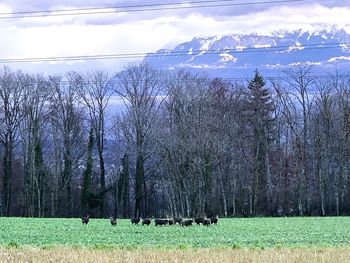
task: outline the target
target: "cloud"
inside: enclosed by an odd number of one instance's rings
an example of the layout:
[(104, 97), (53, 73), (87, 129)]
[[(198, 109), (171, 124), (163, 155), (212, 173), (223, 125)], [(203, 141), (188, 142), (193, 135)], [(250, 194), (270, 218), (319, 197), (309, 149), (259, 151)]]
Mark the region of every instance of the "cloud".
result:
[[(133, 5), (156, 4), (168, 4), (181, 2), (185, 4), (192, 5), (187, 2), (196, 1), (194, 0), (183, 1), (169, 0), (148, 0), (147, 2), (139, 0), (121, 0), (117, 1), (113, 0), (72, 0), (66, 1), (54, 0), (38, 1), (16, 0), (5, 0), (1, 3), (9, 6), (14, 10), (18, 11), (31, 10), (44, 10), (66, 8), (102, 7), (128, 6)], [(235, 15), (262, 11), (275, 6), (279, 7), (284, 6), (298, 7), (299, 6), (311, 5), (319, 3), (327, 7), (346, 7), (350, 5), (350, 0), (326, 0), (328, 1), (311, 0), (296, 2), (289, 2), (266, 3), (266, 1), (260, 0), (234, 0), (230, 1), (226, 1), (221, 3), (206, 3), (211, 5), (220, 4), (225, 4), (225, 8), (204, 8), (198, 9), (201, 14), (207, 14), (211, 16), (226, 14), (230, 16)], [(244, 3), (250, 3), (249, 5), (236, 5)], [(188, 13), (188, 10), (184, 10), (184, 14)], [(251, 5), (251, 3), (257, 3), (257, 4)], [(258, 4), (259, 2), (263, 2), (265, 3)]]
[[(65, 56), (128, 53), (140, 53), (156, 51), (168, 43), (188, 41), (197, 36), (203, 36), (222, 35), (230, 33), (244, 33), (248, 32), (267, 33), (280, 29), (293, 30), (302, 28), (312, 30), (322, 27), (333, 25), (344, 28), (350, 33), (350, 22), (348, 18), (350, 7), (343, 4), (350, 1), (342, 1), (343, 5), (335, 6), (328, 6), (317, 4), (307, 4), (268, 6), (257, 7), (248, 9), (247, 7), (236, 10), (230, 14), (227, 10), (231, 10), (232, 8), (213, 8), (190, 10), (178, 12), (163, 12), (127, 13), (70, 17), (34, 18), (7, 20), (0, 20), (0, 58)], [(91, 61), (83, 63), (61, 63), (19, 64), (14, 66), (33, 70), (40, 69), (47, 71), (64, 70), (65, 65), (67, 70), (87, 68), (93, 66), (111, 69), (118, 69), (132, 60), (121, 60)], [(5, 1), (0, 7), (0, 12), (6, 12), (19, 9), (20, 4), (27, 1)], [(72, 1), (69, 6), (80, 6), (113, 5), (112, 1), (102, 1), (94, 4), (94, 1)], [(37, 6), (31, 6), (30, 9), (45, 8), (62, 5), (61, 1), (32, 1), (37, 2)], [(142, 3), (138, 1), (130, 2), (123, 1), (128, 4)]]

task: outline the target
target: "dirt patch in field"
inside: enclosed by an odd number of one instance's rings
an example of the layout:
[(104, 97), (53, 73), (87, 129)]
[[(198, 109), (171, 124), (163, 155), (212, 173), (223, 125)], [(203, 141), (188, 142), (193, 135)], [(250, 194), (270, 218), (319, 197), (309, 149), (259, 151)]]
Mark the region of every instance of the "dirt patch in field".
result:
[(143, 250), (137, 249), (133, 250), (117, 249), (105, 249), (101, 250), (95, 249), (54, 248), (47, 249), (34, 248), (0, 248), (0, 262), (66, 262), (95, 262), (93, 263), (102, 262), (237, 262), (241, 263), (252, 262), (281, 262), (285, 263), (298, 262), (319, 263), (332, 262), (350, 262), (350, 248), (335, 248), (313, 249), (266, 249), (262, 250), (256, 249), (189, 249), (182, 250), (178, 249), (157, 249)]

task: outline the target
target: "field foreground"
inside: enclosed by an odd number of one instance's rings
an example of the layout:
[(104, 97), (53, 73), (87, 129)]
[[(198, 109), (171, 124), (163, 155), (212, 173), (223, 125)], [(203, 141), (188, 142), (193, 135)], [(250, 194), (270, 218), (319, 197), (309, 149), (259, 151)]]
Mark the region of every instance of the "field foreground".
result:
[(184, 250), (176, 249), (151, 249), (147, 250), (143, 249), (130, 250), (122, 249), (107, 249), (61, 248), (44, 249), (34, 248), (0, 248), (0, 262), (83, 262), (107, 262), (203, 262), (229, 262), (233, 263), (262, 262), (267, 263), (271, 262), (296, 263), (304, 263), (348, 262), (350, 261), (350, 249), (344, 248), (308, 249), (266, 249), (262, 250), (258, 249), (230, 249), (226, 248), (222, 249), (188, 249)]
[(62, 247), (81, 248), (93, 248), (146, 249), (157, 248), (178, 249), (201, 248), (295, 248), (314, 248), (341, 247), (350, 248), (350, 217), (306, 217), (302, 218), (256, 218), (220, 219), (218, 225), (182, 227), (178, 225), (174, 226), (161, 226), (155, 227), (153, 222), (151, 226), (131, 225), (130, 220), (118, 220), (117, 227), (112, 227), (108, 219), (91, 219), (88, 225), (82, 225), (80, 219), (56, 219), (20, 218), (0, 218), (0, 246), (11, 248), (31, 247), (48, 248)]
[(302, 218), (272, 218), (220, 219), (218, 225), (183, 227), (178, 225), (155, 227), (153, 222), (151, 226), (132, 226), (129, 220), (118, 220), (117, 227), (112, 227), (108, 219), (91, 219), (88, 225), (82, 225), (80, 219), (45, 219), (23, 218), (0, 218), (0, 262), (245, 262), (350, 262), (350, 217), (306, 217)]
[(350, 247), (350, 217), (310, 217), (294, 218), (252, 218), (230, 219), (220, 219), (218, 225), (182, 227), (178, 225), (174, 226), (161, 226), (155, 227), (153, 222), (151, 226), (131, 225), (130, 220), (118, 220), (118, 226), (112, 227), (108, 219), (91, 219), (88, 225), (82, 225), (79, 218), (74, 219), (0, 218), (0, 246), (17, 248), (25, 246), (47, 248), (61, 247), (84, 248), (117, 248), (121, 249), (154, 248), (182, 249), (195, 248), (303, 248)]

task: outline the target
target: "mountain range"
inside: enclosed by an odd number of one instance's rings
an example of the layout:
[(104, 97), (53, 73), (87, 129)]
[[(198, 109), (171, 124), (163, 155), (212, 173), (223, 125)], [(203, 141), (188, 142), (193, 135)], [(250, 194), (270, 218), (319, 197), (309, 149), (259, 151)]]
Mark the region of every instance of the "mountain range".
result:
[(257, 69), (263, 73), (272, 76), (278, 75), (282, 70), (300, 65), (314, 65), (318, 72), (324, 72), (345, 71), (350, 69), (350, 34), (343, 29), (332, 27), (315, 30), (305, 30), (301, 29), (292, 31), (281, 30), (267, 34), (229, 34), (220, 36), (200, 37), (195, 37), (190, 41), (178, 44), (174, 49), (165, 48), (161, 49), (154, 53), (149, 53), (144, 59), (144, 61), (158, 68), (175, 69), (183, 69), (194, 71), (206, 72), (208, 75), (224, 77), (234, 76), (239, 77), (250, 75), (253, 70)]

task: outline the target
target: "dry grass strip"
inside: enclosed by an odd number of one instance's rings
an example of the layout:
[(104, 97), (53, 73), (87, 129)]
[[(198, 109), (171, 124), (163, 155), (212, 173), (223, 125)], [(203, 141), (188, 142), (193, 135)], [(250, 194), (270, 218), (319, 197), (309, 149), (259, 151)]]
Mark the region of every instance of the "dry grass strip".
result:
[(52, 248), (48, 249), (32, 248), (0, 248), (0, 262), (14, 262), (18, 263), (23, 262), (67, 262), (91, 262), (95, 263), (102, 262), (158, 262), (221, 262), (239, 263), (262, 262), (304, 263), (350, 262), (350, 248), (322, 248), (290, 249), (286, 248), (276, 249), (266, 249), (262, 250), (254, 249), (217, 249), (213, 248), (209, 249), (187, 249), (183, 250), (177, 249), (137, 249), (133, 250), (119, 249), (100, 249), (74, 248)]

